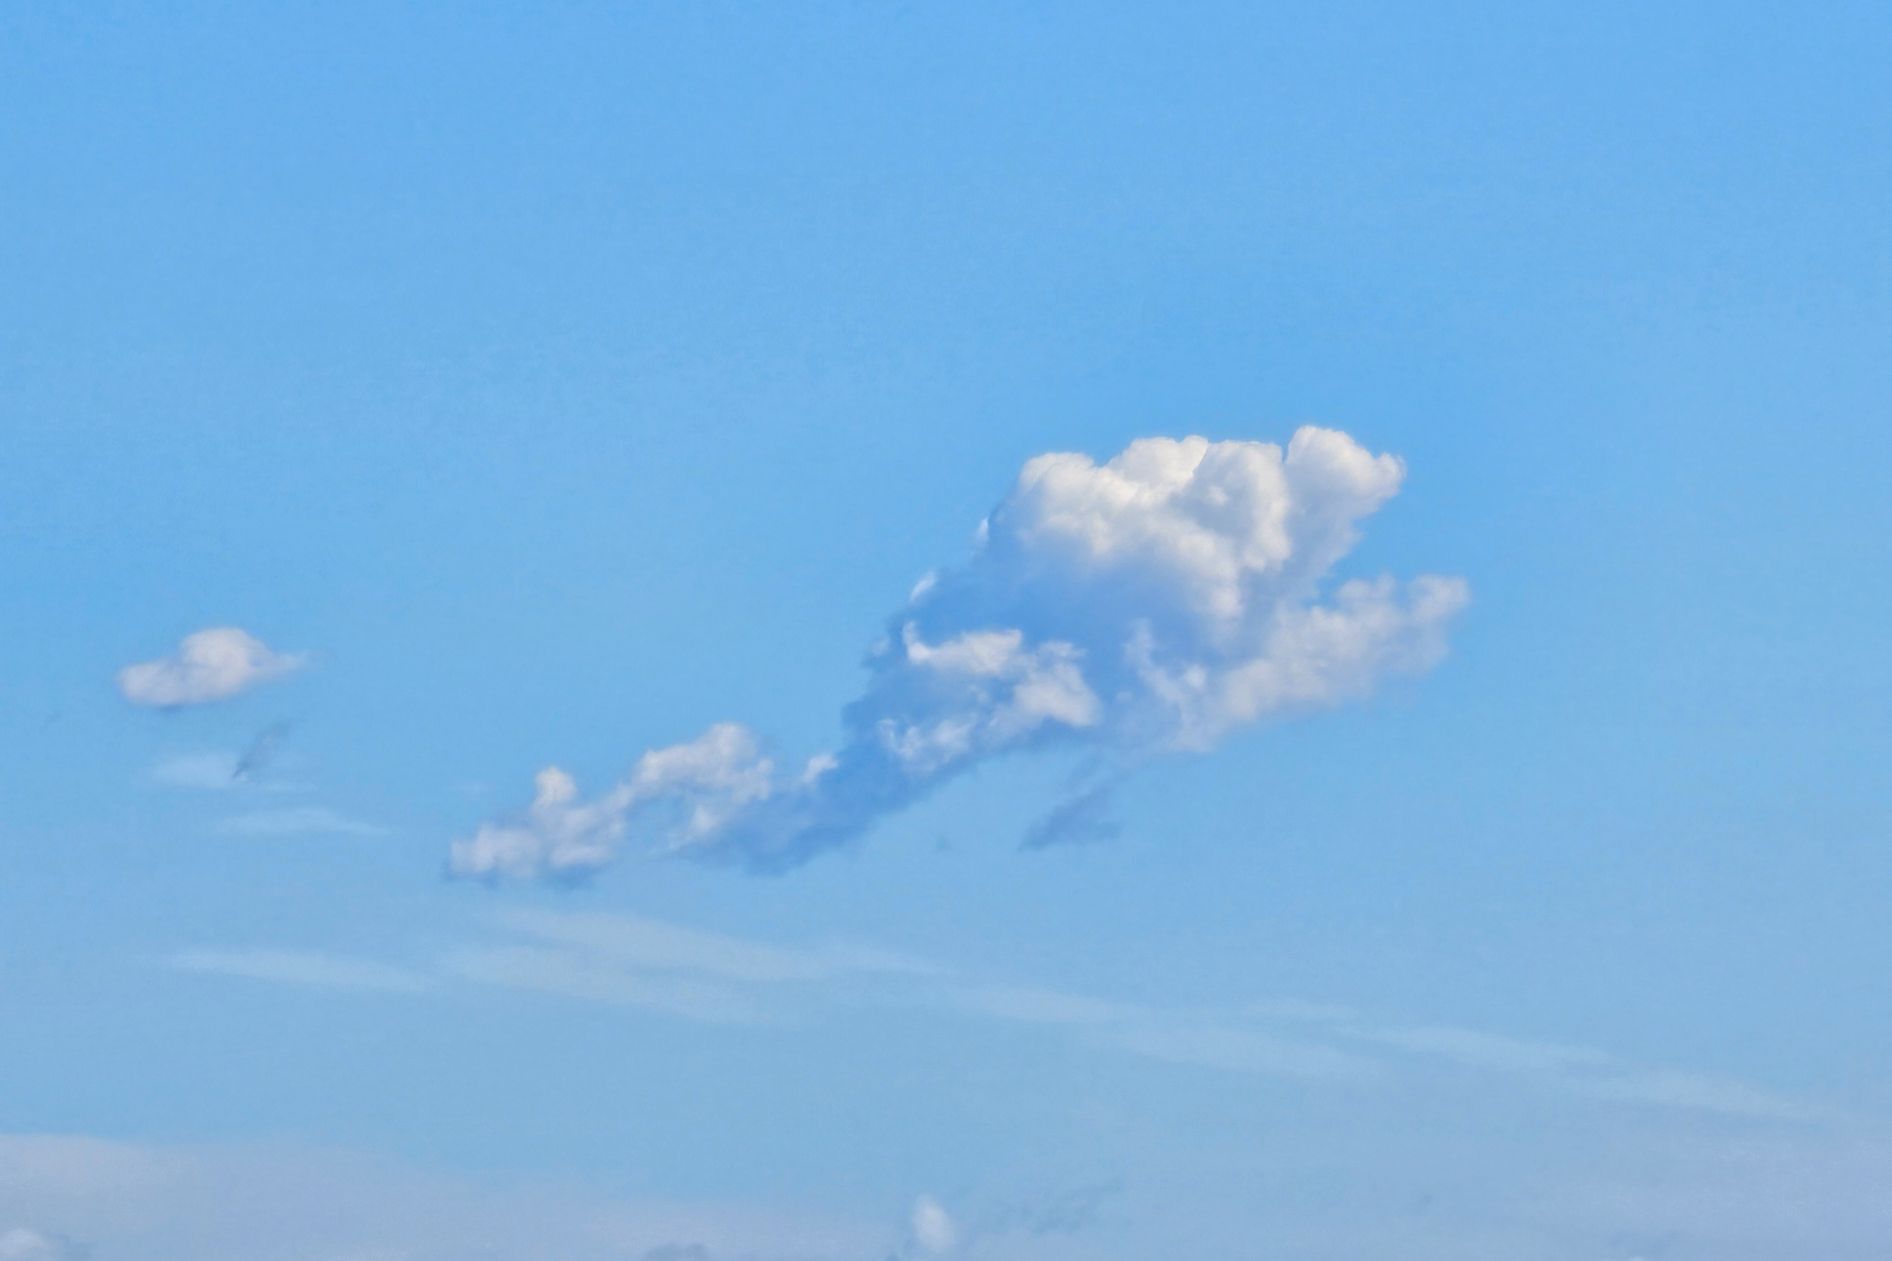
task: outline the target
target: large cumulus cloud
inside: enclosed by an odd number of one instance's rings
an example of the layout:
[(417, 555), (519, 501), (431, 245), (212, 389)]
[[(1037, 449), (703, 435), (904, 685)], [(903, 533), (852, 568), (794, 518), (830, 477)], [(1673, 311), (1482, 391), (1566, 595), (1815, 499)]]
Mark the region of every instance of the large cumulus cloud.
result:
[(745, 726), (719, 723), (694, 740), (646, 752), (621, 781), (590, 799), (557, 767), (541, 770), (530, 807), (453, 844), (449, 866), (463, 876), (579, 875), (604, 865), (625, 848), (680, 851), (764, 870), (782, 869), (848, 840), (962, 771), (996, 755), (1040, 747), (1084, 746), (1132, 761), (1162, 751), (1206, 751), (1241, 726), (1360, 698), (1389, 676), (1423, 673), (1444, 655), (1447, 625), (1468, 598), (1462, 580), (1439, 576), (1333, 579), (1333, 568), (1357, 543), (1360, 524), (1397, 492), (1405, 470), (1395, 456), (1370, 452), (1342, 432), (1305, 426), (1288, 443), (1142, 438), (1102, 465), (1081, 454), (1051, 453), (1028, 460), (1011, 490), (981, 527), (970, 560), (922, 580), (869, 655), (866, 690), (844, 709), (841, 746), (798, 765), (780, 765)]

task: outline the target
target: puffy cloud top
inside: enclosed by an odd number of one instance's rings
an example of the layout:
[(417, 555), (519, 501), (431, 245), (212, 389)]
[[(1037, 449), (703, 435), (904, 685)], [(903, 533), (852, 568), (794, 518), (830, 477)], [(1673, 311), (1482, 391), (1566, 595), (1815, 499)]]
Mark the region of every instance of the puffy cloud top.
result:
[(1066, 565), (1095, 582), (1139, 580), (1170, 589), (1181, 610), (1213, 626), (1238, 622), (1251, 606), (1261, 583), (1317, 575), (1353, 545), (1355, 521), (1375, 510), (1398, 490), (1404, 469), (1396, 456), (1372, 456), (1342, 432), (1310, 427), (1298, 431), (1285, 450), (1268, 443), (1156, 438), (1138, 440), (1101, 467), (1082, 454), (1055, 453), (1028, 461), (1010, 498), (995, 517), (994, 531), (1018, 549)]
[(868, 658), (868, 687), (843, 711), (844, 743), (793, 772), (780, 771), (746, 727), (719, 723), (696, 740), (645, 753), (621, 783), (588, 802), (562, 770), (542, 770), (532, 807), (516, 818), (489, 823), (453, 847), (450, 867), (464, 875), (582, 874), (608, 862), (626, 841), (777, 870), (856, 836), (877, 820), (987, 757), (1043, 746), (1086, 745), (1133, 760), (1160, 751), (1206, 751), (1239, 726), (1361, 698), (1388, 676), (1423, 673), (1444, 655), (1446, 626), (1468, 598), (1459, 578), (1329, 580), (1333, 567), (1356, 544), (1360, 523), (1396, 493), (1405, 471), (1396, 456), (1371, 453), (1340, 431), (1305, 427), (1287, 443), (1147, 438), (1100, 465), (1081, 453), (1035, 456), (985, 523), (967, 564), (923, 578)]
[(131, 703), (143, 706), (170, 708), (207, 703), (235, 696), (258, 684), (291, 673), (306, 664), (304, 655), (277, 653), (246, 631), (235, 626), (203, 629), (186, 636), (171, 655), (126, 666), (117, 673), (119, 691)]

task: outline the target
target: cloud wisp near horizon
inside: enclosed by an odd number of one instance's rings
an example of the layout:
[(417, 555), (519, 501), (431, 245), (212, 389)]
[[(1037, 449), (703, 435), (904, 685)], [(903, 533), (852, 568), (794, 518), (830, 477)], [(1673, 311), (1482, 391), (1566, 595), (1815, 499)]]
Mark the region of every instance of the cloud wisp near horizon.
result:
[(712, 932), (640, 915), (514, 908), (491, 915), (486, 934), (415, 961), (396, 962), (317, 950), (200, 947), (174, 952), (162, 961), (174, 971), (253, 982), (409, 1000), (455, 986), (475, 985), (734, 1028), (795, 1025), (862, 1012), (921, 1013), (952, 1021), (1011, 1026), (1077, 1042), (1090, 1049), (1177, 1068), (1346, 1088), (1374, 1088), (1417, 1075), (1450, 1073), (1489, 1083), (1504, 1081), (1611, 1106), (1697, 1114), (1755, 1123), (1820, 1124), (1843, 1119), (1837, 1110), (1723, 1074), (1643, 1064), (1600, 1048), (1374, 1015), (1345, 1005), (1277, 1001), (1208, 1008), (1167, 1006), (1014, 983), (901, 952), (847, 941), (795, 946)]
[[(1433, 575), (1333, 580), (1333, 570), (1358, 542), (1360, 523), (1398, 492), (1405, 466), (1335, 430), (1303, 426), (1287, 444), (1145, 437), (1101, 465), (1081, 453), (1047, 453), (1027, 461), (1010, 491), (979, 528), (970, 561), (923, 577), (869, 654), (867, 688), (843, 710), (843, 743), (795, 768), (779, 766), (751, 729), (719, 721), (694, 740), (645, 752), (623, 779), (590, 799), (557, 765), (540, 770), (528, 809), (487, 823), (452, 845), (447, 866), (457, 876), (579, 878), (611, 863), (632, 845), (647, 853), (680, 853), (766, 872), (781, 871), (858, 837), (876, 822), (992, 757), (1051, 747), (1085, 748), (1125, 768), (1162, 753), (1205, 753), (1239, 727), (1363, 698), (1386, 678), (1423, 673), (1444, 656), (1446, 627), (1469, 598), (1463, 579)], [(1028, 833), (1033, 845), (1053, 844), (1067, 833), (1105, 835), (1095, 786), (1054, 808)]]

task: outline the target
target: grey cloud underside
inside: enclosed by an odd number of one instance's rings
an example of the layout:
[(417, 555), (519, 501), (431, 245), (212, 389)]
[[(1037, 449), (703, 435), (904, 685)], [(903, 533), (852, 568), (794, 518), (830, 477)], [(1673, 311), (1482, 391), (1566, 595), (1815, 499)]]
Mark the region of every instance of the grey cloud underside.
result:
[[(988, 758), (1032, 750), (1078, 746), (1129, 765), (1161, 753), (1207, 751), (1240, 727), (1363, 698), (1388, 677), (1425, 672), (1444, 654), (1446, 627), (1467, 599), (1463, 581), (1439, 576), (1335, 581), (1331, 571), (1357, 542), (1359, 525), (1396, 493), (1404, 471), (1396, 457), (1371, 454), (1343, 433), (1305, 427), (1287, 444), (1140, 439), (1103, 466), (1075, 453), (1033, 458), (985, 524), (969, 562), (921, 582), (867, 658), (868, 686), (844, 711), (841, 746), (796, 768), (780, 767), (745, 726), (718, 723), (695, 740), (645, 753), (622, 781), (590, 800), (556, 767), (540, 772), (533, 802), (521, 815), (488, 823), (452, 847), (450, 869), (464, 876), (581, 876), (604, 866), (626, 850), (675, 853), (779, 872), (848, 841)], [(1031, 834), (1038, 842), (1107, 832), (1100, 795), (1067, 803)]]
[(1114, 781), (1089, 787), (1075, 793), (1048, 812), (1029, 827), (1021, 843), (1023, 849), (1040, 849), (1061, 845), (1097, 843), (1115, 839), (1122, 829), (1109, 812)]

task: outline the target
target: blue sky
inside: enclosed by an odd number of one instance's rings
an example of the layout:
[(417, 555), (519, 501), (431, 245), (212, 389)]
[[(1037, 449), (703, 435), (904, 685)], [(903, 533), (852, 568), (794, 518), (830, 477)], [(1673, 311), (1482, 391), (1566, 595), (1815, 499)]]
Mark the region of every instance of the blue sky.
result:
[(13, 6), (0, 19), (0, 857), (0, 1261), (1140, 1261), (1152, 1257), (1497, 1261), (1845, 1261), (1892, 1249), (1892, 1010), (1887, 990), (1890, 434), (1892, 21), (1880, 6), (1670, 6), (495, 6)]

